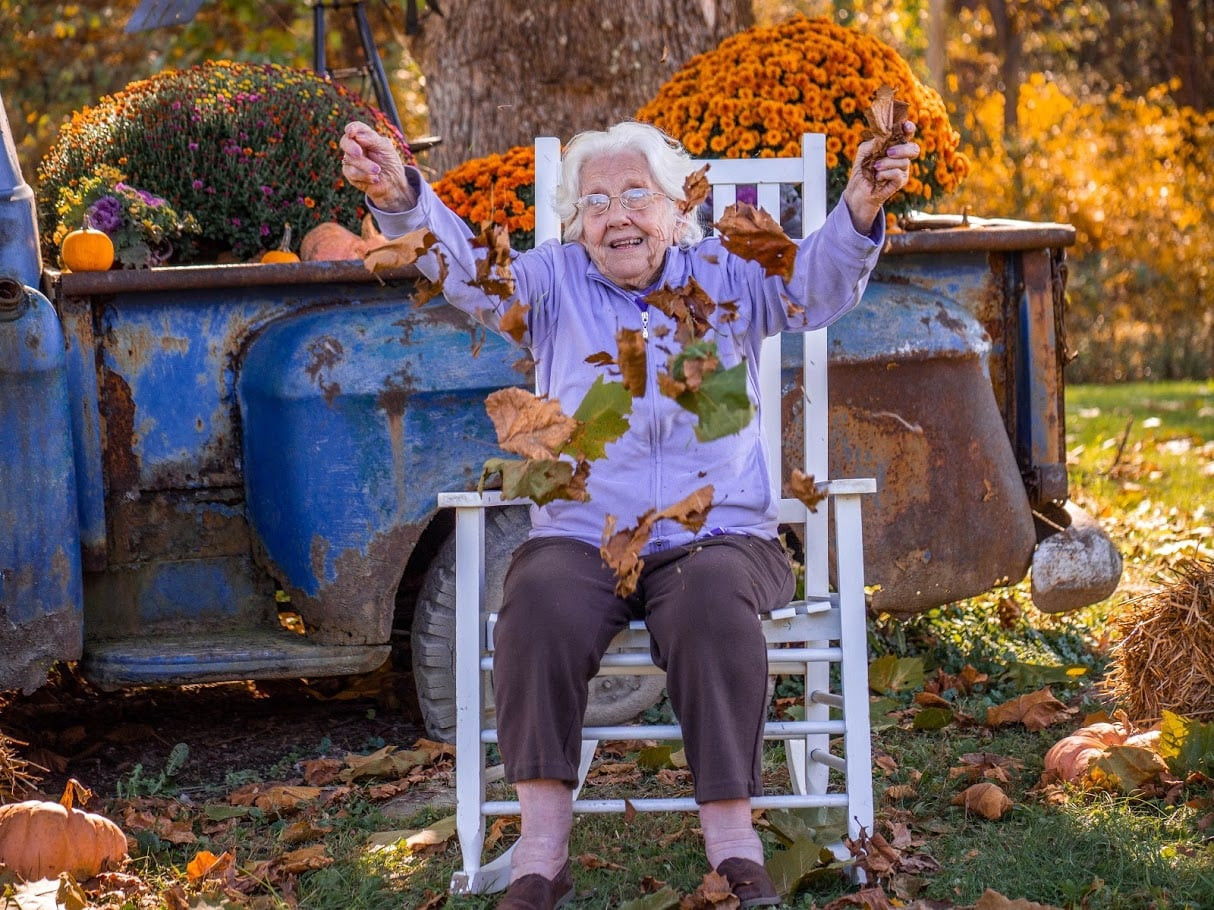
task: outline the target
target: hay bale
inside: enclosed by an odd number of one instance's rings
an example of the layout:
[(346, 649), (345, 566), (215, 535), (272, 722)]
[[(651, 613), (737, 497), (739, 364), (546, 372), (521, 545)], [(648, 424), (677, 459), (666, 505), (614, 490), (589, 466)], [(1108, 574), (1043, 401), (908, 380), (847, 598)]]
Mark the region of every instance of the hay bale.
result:
[(1103, 688), (1119, 702), (1129, 716), (1140, 725), (1160, 719), (1164, 709), (1191, 719), (1203, 719), (1214, 715), (1214, 562), (1193, 559), (1173, 569), (1174, 577), (1159, 589), (1127, 605), (1127, 609), (1113, 621), (1116, 644), (1111, 655), (1111, 668), (1105, 679)]

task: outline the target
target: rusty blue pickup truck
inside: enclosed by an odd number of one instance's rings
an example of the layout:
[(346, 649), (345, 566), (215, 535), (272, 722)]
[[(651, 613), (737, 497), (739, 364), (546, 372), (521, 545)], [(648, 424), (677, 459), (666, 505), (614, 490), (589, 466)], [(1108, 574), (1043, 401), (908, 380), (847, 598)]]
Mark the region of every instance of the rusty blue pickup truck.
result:
[[(432, 736), (449, 736), (454, 724), (452, 520), (435, 506), (438, 491), (471, 488), (497, 444), (482, 402), (490, 391), (531, 381), (515, 369), (518, 349), (479, 330), (440, 298), (415, 306), (414, 279), (406, 274), (372, 277), (358, 261), (175, 267), (65, 274), (41, 262), (33, 194), (23, 178), (0, 101), (4, 145), (0, 160), (0, 688), (36, 689), (55, 661), (72, 661), (99, 688), (348, 675), (374, 670), (394, 653), (411, 655), (418, 700)], [(894, 234), (859, 308), (831, 328), (831, 473), (877, 478), (879, 492), (866, 505), (866, 568), (873, 610), (906, 616), (1032, 577), (1032, 595), (1042, 609), (1068, 609), (1108, 597), (1121, 574), (1115, 546), (1068, 498), (1064, 429), (1065, 251), (1074, 234), (1067, 225), (927, 219), (918, 229)], [(526, 531), (526, 513), (504, 510), (489, 526), (491, 576)], [(610, 717), (636, 714), (654, 695), (618, 681), (594, 699)], [(802, 399), (790, 372), (784, 403), (794, 420)]]

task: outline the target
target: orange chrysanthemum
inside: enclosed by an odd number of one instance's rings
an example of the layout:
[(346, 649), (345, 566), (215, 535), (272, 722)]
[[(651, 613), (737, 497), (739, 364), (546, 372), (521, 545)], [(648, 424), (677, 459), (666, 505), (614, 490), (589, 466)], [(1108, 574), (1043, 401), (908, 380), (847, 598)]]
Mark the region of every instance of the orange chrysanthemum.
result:
[[(681, 141), (693, 155), (723, 155), (727, 157), (765, 157), (798, 154), (800, 134), (813, 131), (827, 135), (830, 197), (834, 202), (846, 184), (864, 125), (864, 111), (880, 85), (889, 85), (909, 106), (909, 117), (916, 125), (922, 156), (912, 164), (911, 183), (886, 206), (893, 213), (915, 208), (956, 188), (968, 171), (968, 161), (959, 150), (960, 136), (950, 125), (944, 102), (936, 91), (922, 84), (895, 50), (873, 37), (822, 18), (812, 19), (798, 16), (775, 26), (755, 27), (725, 39), (717, 48), (695, 57), (669, 79), (654, 98), (638, 112), (638, 119), (655, 124)], [(742, 106), (758, 113), (757, 120), (738, 111), (738, 99), (746, 99)]]

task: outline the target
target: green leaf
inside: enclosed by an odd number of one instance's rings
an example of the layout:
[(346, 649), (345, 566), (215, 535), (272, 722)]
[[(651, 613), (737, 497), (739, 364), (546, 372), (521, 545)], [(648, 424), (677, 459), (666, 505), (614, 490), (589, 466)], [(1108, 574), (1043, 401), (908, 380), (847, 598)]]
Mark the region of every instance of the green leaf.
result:
[(633, 397), (622, 382), (605, 382), (600, 375), (587, 392), (573, 417), (580, 422), (579, 429), (561, 451), (579, 456), (587, 460), (593, 460), (605, 457), (605, 446), (619, 438), (629, 429), (629, 422), (624, 417), (632, 411)]
[(585, 500), (583, 484), (581, 496), (572, 484), (575, 466), (567, 461), (544, 459), (533, 459), (519, 460), (500, 458), (490, 458), (484, 463), (480, 484), (482, 489), (486, 479), (496, 473), (500, 473), (502, 478), (502, 494), (508, 498), (528, 498), (540, 505), (559, 499)]
[(886, 655), (871, 662), (869, 666), (869, 686), (871, 691), (878, 694), (890, 695), (909, 690), (922, 688), (924, 681), (924, 672), (923, 659), (914, 657), (899, 658), (894, 655)]
[(924, 731), (940, 730), (949, 725), (955, 719), (952, 711), (946, 708), (938, 707), (927, 707), (917, 712), (914, 716), (912, 724), (914, 729)]
[(1052, 666), (1015, 662), (1007, 666), (1005, 673), (1006, 678), (1019, 688), (1030, 690), (1039, 689), (1049, 685), (1073, 684), (1088, 673), (1088, 668), (1076, 665), (1066, 666)]
[(829, 849), (808, 839), (799, 839), (784, 850), (776, 851), (766, 863), (766, 868), (776, 889), (786, 900), (817, 878), (828, 876), (833, 879), (838, 877), (842, 864), (837, 861)]
[(1111, 745), (1093, 764), (1094, 768), (1115, 779), (1124, 793), (1129, 794), (1168, 768), (1159, 754), (1150, 749), (1137, 746)]
[(1205, 723), (1185, 718), (1164, 709), (1159, 742), (1159, 753), (1172, 771), (1180, 777), (1199, 771), (1206, 776), (1214, 776), (1214, 722)]
[(695, 430), (697, 439), (702, 442), (718, 439), (740, 431), (750, 423), (755, 413), (755, 408), (747, 393), (747, 380), (746, 363), (742, 362), (726, 370), (718, 370), (705, 377), (698, 390), (685, 392), (675, 399), (678, 404), (698, 416), (699, 420)]
[(886, 697), (870, 699), (870, 728), (875, 731), (889, 728), (897, 725), (897, 721), (889, 717), (890, 713), (902, 707), (901, 703), (894, 699)]
[(672, 747), (668, 745), (658, 745), (644, 748), (639, 751), (636, 760), (638, 767), (648, 770), (658, 770), (664, 768), (673, 768), (674, 764), (672, 760)]
[(800, 840), (806, 840), (818, 843), (826, 843), (840, 839), (847, 833), (846, 810), (838, 807), (818, 807), (787, 810), (771, 810), (764, 813), (763, 818), (765, 823), (783, 844), (790, 845)]
[(669, 886), (665, 886), (659, 890), (646, 896), (628, 901), (619, 905), (618, 910), (673, 910), (679, 906), (681, 896)]

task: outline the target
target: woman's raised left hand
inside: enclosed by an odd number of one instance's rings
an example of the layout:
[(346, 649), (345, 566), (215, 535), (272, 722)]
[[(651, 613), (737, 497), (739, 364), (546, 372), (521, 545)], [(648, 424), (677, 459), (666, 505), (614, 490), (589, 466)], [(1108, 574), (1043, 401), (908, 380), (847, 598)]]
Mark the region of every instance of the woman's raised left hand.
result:
[(870, 139), (860, 145), (857, 151), (847, 185), (842, 195), (856, 229), (859, 233), (868, 234), (884, 203), (908, 183), (911, 162), (919, 156), (921, 147), (913, 140), (915, 125), (909, 121), (904, 124), (905, 140), (889, 147), (885, 155), (874, 162), (875, 182), (864, 171), (862, 163), (874, 148), (878, 140)]

